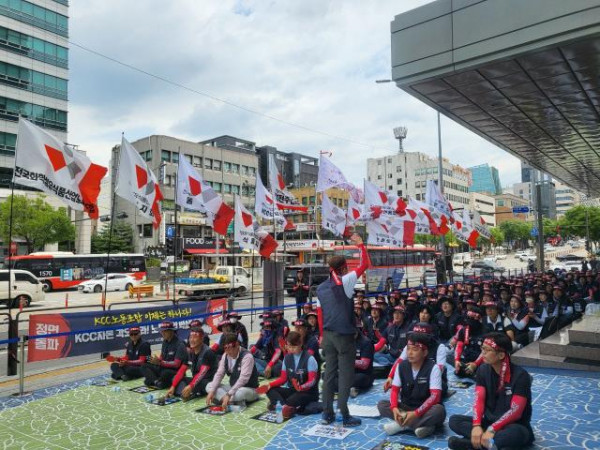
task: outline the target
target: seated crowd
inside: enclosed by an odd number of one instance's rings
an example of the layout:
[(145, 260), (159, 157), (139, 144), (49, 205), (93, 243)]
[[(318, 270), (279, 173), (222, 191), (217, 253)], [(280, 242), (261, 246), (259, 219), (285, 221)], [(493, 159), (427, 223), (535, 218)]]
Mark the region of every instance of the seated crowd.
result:
[[(377, 375), (386, 378), (383, 388), (390, 398), (376, 404), (381, 416), (393, 420), (384, 425), (385, 433), (414, 432), (419, 439), (431, 435), (447, 419), (443, 401), (448, 397), (448, 368), (458, 376), (474, 378), (473, 416), (454, 415), (449, 418), (449, 426), (457, 435), (449, 438), (448, 448), (507, 448), (528, 446), (534, 439), (531, 423), (531, 375), (510, 361), (510, 354), (534, 340), (550, 335), (584, 313), (587, 302), (600, 302), (600, 277), (594, 272), (560, 274), (529, 274), (521, 277), (463, 284), (458, 283), (423, 289), (395, 290), (371, 299), (358, 292), (354, 299), (354, 316), (356, 321), (354, 375), (350, 396), (354, 397), (371, 388)], [(319, 383), (323, 370), (320, 313), (312, 304), (306, 303), (301, 308), (299, 317), (289, 325), (280, 309), (263, 314), (259, 339), (252, 345), (239, 314), (230, 311), (217, 326), (221, 334), (212, 346), (199, 320), (191, 321), (188, 342), (179, 339), (173, 322), (160, 323), (163, 342), (160, 355), (152, 356), (149, 345), (142, 340), (139, 327), (130, 328), (124, 356), (115, 359), (111, 366), (112, 378), (126, 380), (143, 377), (146, 385), (168, 390), (166, 396), (179, 396), (184, 400), (205, 396), (207, 404), (227, 405), (254, 401), (264, 394), (269, 398), (268, 408), (272, 410), (278, 402), (282, 405), (284, 418), (319, 412)], [(259, 377), (269, 380), (261, 385)]]

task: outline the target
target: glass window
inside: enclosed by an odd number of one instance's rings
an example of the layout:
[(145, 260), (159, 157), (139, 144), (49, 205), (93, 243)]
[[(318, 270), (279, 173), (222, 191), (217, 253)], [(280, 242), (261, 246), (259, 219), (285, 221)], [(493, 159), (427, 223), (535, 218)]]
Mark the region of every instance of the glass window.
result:
[(239, 173), (239, 168), (240, 168), (239, 164), (233, 164), (232, 162), (231, 167), (231, 172), (237, 174)]
[(231, 193), (231, 186), (232, 188), (231, 184), (224, 184), (223, 187), (224, 187), (223, 190), (224, 193)]
[(172, 152), (172, 157), (171, 162), (176, 163), (176, 165), (179, 161), (179, 153), (177, 152)]
[(167, 150), (161, 150), (161, 161), (171, 162), (171, 152)]
[(191, 164), (192, 164), (193, 159), (192, 155), (185, 154), (184, 156), (186, 161)]
[(249, 167), (249, 172), (250, 176), (255, 177), (256, 175), (256, 168), (254, 167)]
[(193, 156), (193, 165), (196, 167), (202, 167), (202, 158), (197, 156)]
[(235, 194), (239, 194), (240, 192), (240, 186), (236, 185), (233, 185), (232, 188), (232, 193)]
[(212, 185), (213, 189), (217, 192), (221, 192), (222, 186), (222, 184), (218, 182), (213, 182)]
[(212, 169), (213, 160), (209, 158), (204, 158), (204, 167), (207, 169)]
[(221, 161), (219, 160), (214, 160), (213, 163), (213, 170), (220, 171), (221, 169)]
[(315, 205), (315, 196), (310, 196), (309, 199), (309, 204), (311, 205)]
[(223, 162), (223, 169), (225, 173), (231, 172), (231, 163), (227, 162)]

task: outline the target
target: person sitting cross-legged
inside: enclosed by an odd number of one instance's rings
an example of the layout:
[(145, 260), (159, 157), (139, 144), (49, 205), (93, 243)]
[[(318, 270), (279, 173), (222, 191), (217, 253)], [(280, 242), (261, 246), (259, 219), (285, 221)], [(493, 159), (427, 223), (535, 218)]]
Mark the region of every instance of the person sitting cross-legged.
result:
[(441, 404), (442, 394), (442, 374), (440, 369), (433, 359), (428, 358), (430, 336), (422, 333), (412, 333), (409, 338), (407, 346), (407, 360), (403, 361), (397, 366), (393, 379), (390, 401), (381, 400), (377, 406), (382, 417), (391, 418), (395, 421), (385, 425), (384, 430), (390, 435), (409, 430), (413, 431), (418, 438), (423, 438), (432, 434), (438, 426), (442, 425), (446, 416), (445, 407)]
[(283, 361), (281, 375), (276, 379), (267, 384), (260, 386), (256, 391), (260, 394), (266, 393), (270, 402), (268, 406), (268, 410), (274, 410), (278, 401), (283, 405), (282, 411), (284, 418), (291, 418), (310, 403), (318, 401), (319, 396), (318, 385), (318, 366), (314, 357), (302, 348), (303, 340), (299, 332), (291, 331), (286, 338), (286, 347), (287, 353)]
[(447, 444), (450, 449), (467, 449), (494, 448), (501, 449), (523, 448), (531, 444), (535, 439), (531, 426), (532, 409), (531, 386), (531, 376), (522, 368), (511, 363), (509, 355), (512, 349), (511, 339), (504, 333), (495, 332), (486, 335), (482, 345), (484, 364), (479, 367), (476, 374), (475, 396), (473, 410), (475, 416), (455, 415), (450, 417), (449, 423), (450, 429), (459, 435), (450, 437)]

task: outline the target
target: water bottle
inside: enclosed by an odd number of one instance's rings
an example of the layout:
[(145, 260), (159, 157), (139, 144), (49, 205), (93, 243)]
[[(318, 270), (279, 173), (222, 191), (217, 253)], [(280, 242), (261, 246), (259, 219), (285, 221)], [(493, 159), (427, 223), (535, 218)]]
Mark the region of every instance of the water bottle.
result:
[(153, 394), (149, 393), (151, 394), (147, 394), (144, 398), (147, 403), (152, 403), (155, 398), (154, 394)]
[(275, 410), (276, 414), (276, 423), (280, 424), (283, 423), (283, 419), (282, 406), (279, 401), (276, 404)]
[(119, 386), (114, 386), (112, 389), (113, 392), (119, 392), (121, 391), (121, 387)]

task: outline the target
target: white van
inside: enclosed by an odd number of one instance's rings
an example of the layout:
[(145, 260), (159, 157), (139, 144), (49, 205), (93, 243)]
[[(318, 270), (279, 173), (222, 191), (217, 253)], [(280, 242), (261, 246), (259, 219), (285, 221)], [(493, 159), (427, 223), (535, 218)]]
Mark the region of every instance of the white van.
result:
[[(11, 306), (15, 308), (19, 307), (19, 303), (22, 302), (24, 306), (28, 306), (33, 302), (39, 302), (44, 300), (45, 296), (41, 283), (31, 272), (23, 270), (11, 270), (11, 285), (10, 296)], [(9, 287), (8, 283), (9, 277), (9, 270), (3, 268), (0, 272), (0, 303), (4, 303), (9, 307)]]
[(470, 253), (468, 252), (464, 252), (466, 253), (458, 253), (454, 254), (453, 259), (453, 266), (467, 267), (468, 266), (472, 263), (472, 258)]

